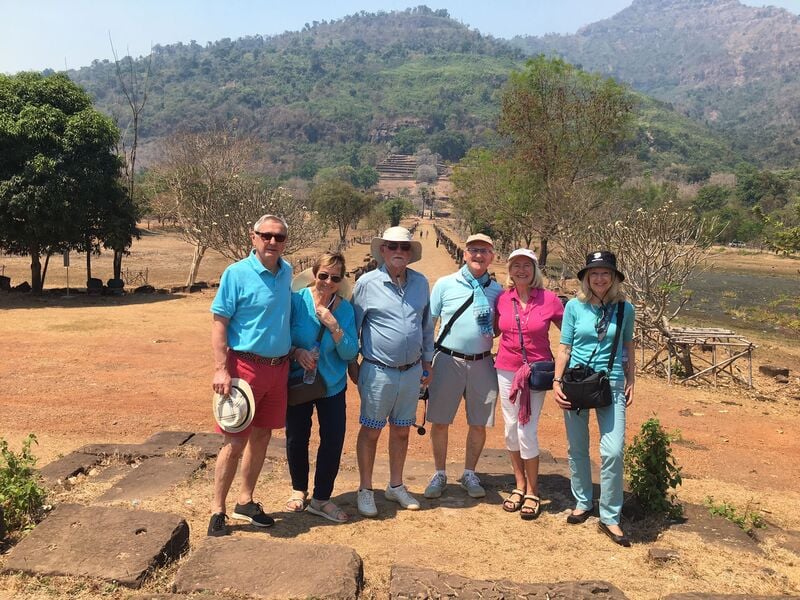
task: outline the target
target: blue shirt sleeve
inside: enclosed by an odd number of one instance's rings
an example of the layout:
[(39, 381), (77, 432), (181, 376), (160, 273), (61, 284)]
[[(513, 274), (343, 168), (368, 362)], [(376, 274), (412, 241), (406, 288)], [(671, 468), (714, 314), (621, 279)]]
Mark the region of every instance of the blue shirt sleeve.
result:
[(560, 343), (568, 346), (572, 346), (574, 341), (575, 325), (575, 304), (573, 303), (580, 302), (576, 299), (572, 299), (567, 302), (564, 311), (562, 321)]

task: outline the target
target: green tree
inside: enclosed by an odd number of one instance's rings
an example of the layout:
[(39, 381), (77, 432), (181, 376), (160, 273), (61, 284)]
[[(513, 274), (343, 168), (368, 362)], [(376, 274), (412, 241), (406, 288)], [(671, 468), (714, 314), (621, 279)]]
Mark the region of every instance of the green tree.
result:
[(632, 95), (614, 80), (587, 73), (561, 60), (539, 56), (528, 61), (524, 71), (513, 72), (503, 92), (499, 125), (500, 132), (510, 137), (512, 158), (524, 165), (528, 175), (534, 182), (529, 202), (536, 206), (541, 218), (536, 230), (540, 237), (540, 263), (546, 266), (549, 239), (558, 234), (562, 223), (580, 218), (574, 211), (587, 205), (578, 196), (587, 188), (618, 175), (621, 143), (630, 135), (634, 108)]
[(392, 140), (392, 144), (396, 147), (397, 152), (401, 154), (414, 154), (419, 146), (426, 138), (426, 134), (423, 129), (415, 127), (410, 127), (399, 130)]
[(721, 209), (727, 205), (732, 193), (731, 189), (727, 187), (713, 184), (709, 184), (702, 187), (698, 190), (697, 195), (692, 205), (695, 211), (699, 215), (708, 212)]
[(313, 207), (322, 223), (337, 227), (341, 244), (344, 245), (347, 237), (347, 233), (351, 225), (357, 224), (358, 220), (369, 212), (371, 201), (369, 197), (355, 189), (350, 183), (336, 179), (332, 179), (317, 185), (311, 192), (311, 199)]
[(355, 172), (351, 178), (351, 182), (354, 186), (363, 190), (367, 190), (375, 186), (380, 179), (380, 173), (373, 167), (366, 165), (355, 168)]
[(403, 218), (414, 213), (415, 209), (414, 206), (410, 200), (403, 198), (395, 198), (385, 201), (380, 205), (381, 209), (388, 219), (390, 226), (398, 226)]
[(466, 137), (463, 133), (445, 130), (432, 135), (429, 141), (428, 145), (431, 151), (440, 155), (443, 160), (455, 162), (461, 159), (466, 153), (469, 148), (469, 144)]
[(85, 91), (61, 74), (46, 76), (34, 73), (22, 73), (15, 76), (0, 76), (0, 246), (10, 253), (31, 256), (32, 289), (38, 293), (42, 290), (48, 257), (52, 254), (72, 249), (90, 252), (97, 249), (99, 243), (129, 245), (135, 230), (136, 211), (129, 199), (122, 196), (119, 177), (121, 161), (113, 151), (120, 134), (112, 121), (92, 108), (91, 101)]

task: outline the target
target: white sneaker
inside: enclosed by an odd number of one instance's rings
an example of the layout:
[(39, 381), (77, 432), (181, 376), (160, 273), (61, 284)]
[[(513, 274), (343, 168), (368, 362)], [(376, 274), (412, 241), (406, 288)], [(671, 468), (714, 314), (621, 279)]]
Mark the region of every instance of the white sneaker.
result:
[(440, 498), (447, 485), (447, 476), (440, 472), (436, 472), (432, 477), (424, 492), (424, 497), (429, 499)]
[(486, 494), (485, 490), (482, 486), (479, 479), (475, 473), (465, 473), (459, 481), (462, 488), (466, 490), (469, 496), (473, 498), (483, 498)]
[(385, 498), (398, 503), (404, 508), (410, 510), (420, 510), (420, 505), (416, 499), (408, 492), (406, 487), (403, 484), (395, 489), (388, 485), (385, 491)]
[(373, 490), (367, 489), (359, 489), (357, 493), (357, 507), (360, 514), (365, 517), (375, 517), (379, 514), (375, 503)]

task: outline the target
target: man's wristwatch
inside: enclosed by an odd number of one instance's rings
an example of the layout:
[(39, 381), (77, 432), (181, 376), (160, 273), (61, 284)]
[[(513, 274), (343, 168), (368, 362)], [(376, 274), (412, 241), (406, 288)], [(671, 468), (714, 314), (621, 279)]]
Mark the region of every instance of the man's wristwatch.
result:
[(560, 377), (554, 377), (553, 380), (555, 382), (562, 383), (563, 381), (564, 380)]

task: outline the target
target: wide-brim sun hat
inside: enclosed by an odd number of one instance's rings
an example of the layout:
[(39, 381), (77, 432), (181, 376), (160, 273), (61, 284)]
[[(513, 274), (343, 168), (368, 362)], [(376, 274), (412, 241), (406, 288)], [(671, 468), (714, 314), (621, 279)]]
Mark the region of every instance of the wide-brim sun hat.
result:
[[(313, 286), (316, 280), (312, 268), (308, 268), (295, 276), (292, 280), (291, 288), (294, 293), (304, 288)], [(338, 295), (345, 299), (349, 300), (352, 295), (352, 286), (349, 280), (345, 276), (339, 284)]]
[(222, 430), (227, 433), (238, 433), (250, 426), (255, 415), (255, 404), (253, 392), (248, 382), (240, 378), (231, 378), (231, 392), (227, 395), (215, 393), (212, 398), (212, 409), (217, 423)]
[(536, 254), (531, 250), (527, 248), (520, 248), (515, 250), (509, 255), (507, 259), (507, 263), (510, 263), (515, 257), (523, 256), (531, 260), (536, 265), (538, 265), (538, 258)]
[(586, 273), (593, 268), (606, 268), (615, 272), (620, 282), (625, 280), (625, 275), (617, 267), (617, 262), (615, 254), (609, 251), (594, 251), (586, 255), (586, 265), (577, 274), (578, 279), (582, 281)]
[(371, 255), (380, 267), (384, 262), (380, 252), (380, 248), (385, 242), (411, 243), (411, 256), (408, 264), (419, 261), (422, 256), (422, 247), (421, 243), (413, 239), (412, 233), (407, 229), (401, 226), (397, 226), (386, 229), (381, 237), (373, 237), (371, 244)]

